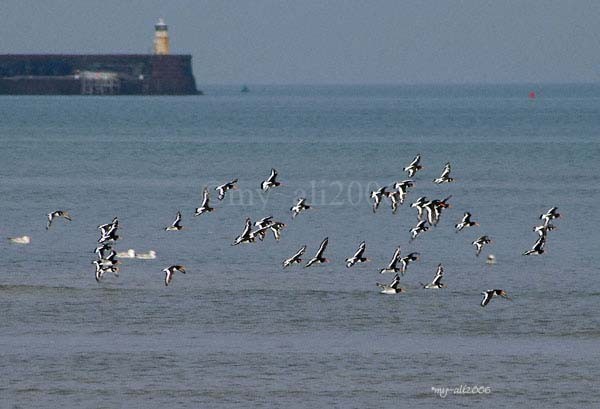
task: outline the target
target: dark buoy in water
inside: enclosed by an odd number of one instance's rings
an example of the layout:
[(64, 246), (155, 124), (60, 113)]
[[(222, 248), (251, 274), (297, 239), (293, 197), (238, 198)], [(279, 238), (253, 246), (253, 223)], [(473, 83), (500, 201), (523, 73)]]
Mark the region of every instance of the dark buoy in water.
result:
[(244, 85), (241, 90), (240, 92), (243, 93), (247, 93), (249, 92), (249, 88), (245, 85)]

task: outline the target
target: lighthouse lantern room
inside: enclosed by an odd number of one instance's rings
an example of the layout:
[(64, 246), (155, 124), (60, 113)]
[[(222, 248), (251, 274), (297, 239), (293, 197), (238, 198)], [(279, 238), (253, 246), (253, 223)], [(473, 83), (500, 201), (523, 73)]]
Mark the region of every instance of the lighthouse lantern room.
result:
[(154, 48), (154, 54), (161, 55), (165, 55), (169, 54), (169, 41), (168, 28), (161, 17), (158, 21), (155, 25)]

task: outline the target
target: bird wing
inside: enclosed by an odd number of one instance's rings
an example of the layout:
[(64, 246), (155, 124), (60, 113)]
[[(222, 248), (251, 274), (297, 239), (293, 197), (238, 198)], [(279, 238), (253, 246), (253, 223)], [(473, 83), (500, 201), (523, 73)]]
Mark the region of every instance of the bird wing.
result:
[(390, 269), (396, 269), (396, 266), (399, 259), (399, 257), (401, 253), (401, 248), (399, 247), (397, 247), (391, 260), (389, 263), (387, 268)]
[(443, 275), (444, 270), (442, 264), (439, 264), (437, 268), (436, 275), (436, 276), (439, 275)]
[(312, 266), (317, 260), (317, 258), (313, 257), (314, 258), (310, 259), (304, 267), (305, 268)]
[(267, 216), (269, 217), (265, 217), (254, 223), (255, 226), (260, 227), (264, 227), (269, 225), (271, 220), (273, 216)]
[(399, 191), (400, 190), (401, 190), (406, 193), (406, 191), (409, 187), (413, 187), (414, 185), (414, 181), (409, 179), (408, 180), (404, 180), (398, 183), (397, 183)]
[(413, 160), (409, 165), (408, 167), (413, 167), (418, 165), (420, 161), (421, 157), (420, 154), (417, 154)]
[(385, 192), (385, 196), (386, 196), (393, 202), (397, 202), (399, 201), (400, 193), (398, 190), (392, 190), (394, 191)]
[(441, 207), (446, 207), (450, 206), (446, 203), (452, 198), (452, 195), (449, 195), (449, 196), (443, 199), (440, 203), (440, 204), (444, 205)]
[(451, 167), (449, 162), (446, 164), (440, 177), (442, 179), (444, 179), (448, 177), (451, 171)]
[(318, 258), (316, 259), (322, 258), (322, 255), (326, 248), (328, 244), (328, 238), (325, 238), (322, 242), (314, 258)]
[(415, 261), (419, 259), (420, 253), (416, 252), (412, 252), (414, 253), (410, 253), (406, 258), (412, 260), (410, 261)]
[(545, 236), (541, 235), (535, 243), (532, 249), (533, 250), (537, 252), (541, 251), (544, 248), (546, 240)]
[(425, 206), (425, 207), (427, 214), (427, 220), (431, 225), (435, 225), (437, 222), (437, 218), (435, 215), (434, 209), (430, 206)]
[(400, 260), (402, 266), (401, 267), (401, 273), (404, 274), (406, 270), (408, 263), (408, 257), (404, 257), (399, 259), (399, 262)]
[(109, 237), (113, 235), (116, 232), (117, 228), (115, 225), (110, 225), (108, 229), (106, 230), (101, 230), (101, 234), (104, 236)]
[(240, 237), (244, 237), (248, 235), (250, 233), (252, 225), (251, 220), (252, 219), (248, 218), (246, 220), (244, 229)]
[(180, 226), (181, 218), (181, 214), (178, 210), (176, 217), (176, 218), (172, 224), (173, 227), (182, 227)]
[(292, 259), (296, 259), (303, 255), (306, 249), (306, 245), (305, 245), (301, 247), (292, 258)]
[(443, 274), (436, 274), (431, 284), (434, 286), (439, 286), (440, 282), (443, 277)]
[(273, 168), (272, 167), (270, 175), (266, 181), (271, 184), (276, 181), (275, 180), (277, 176), (277, 171)]
[(362, 258), (362, 254), (364, 253), (366, 246), (365, 241), (364, 241), (362, 242), (361, 242), (358, 248), (353, 257), (353, 258), (357, 259)]
[(208, 206), (209, 202), (209, 195), (208, 188), (206, 187), (204, 187), (203, 192), (203, 197), (201, 207), (203, 208)]
[(473, 243), (475, 245), (476, 249), (476, 256), (479, 256), (481, 252), (483, 247), (483, 243), (481, 242), (477, 241)]
[(477, 245), (475, 246), (481, 245), (487, 240), (487, 236), (482, 236), (476, 239), (476, 240), (472, 242), (473, 245)]
[(491, 291), (484, 291), (486, 292), (482, 292), (483, 298), (480, 305), (483, 307), (487, 305), (490, 302), (492, 295)]
[(258, 236), (261, 241), (264, 239), (265, 235), (267, 230), (270, 229), (270, 226), (266, 225), (268, 226), (261, 227), (256, 230), (252, 232), (250, 232), (250, 236), (252, 237), (256, 237)]

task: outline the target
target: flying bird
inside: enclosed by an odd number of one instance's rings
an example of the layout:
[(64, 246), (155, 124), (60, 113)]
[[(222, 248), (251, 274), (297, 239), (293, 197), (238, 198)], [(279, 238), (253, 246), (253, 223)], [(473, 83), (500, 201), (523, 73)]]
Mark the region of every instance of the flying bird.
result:
[(52, 223), (55, 218), (62, 217), (69, 221), (73, 221), (71, 217), (67, 211), (59, 210), (57, 210), (47, 214), (48, 221), (47, 224), (46, 229), (49, 229)]
[(545, 213), (539, 216), (540, 219), (543, 220), (544, 224), (547, 224), (552, 220), (556, 218), (560, 218), (561, 214), (557, 212), (558, 207), (552, 207)]
[(278, 174), (277, 171), (273, 168), (272, 167), (270, 175), (267, 180), (263, 181), (261, 184), (261, 188), (263, 191), (267, 191), (271, 188), (280, 186), (281, 183), (275, 180)]
[(435, 199), (425, 203), (421, 206), (427, 211), (427, 220), (431, 226), (436, 226), (439, 221), (441, 214), (443, 209), (449, 208), (452, 206), (447, 202), (452, 198), (452, 194), (442, 200)]
[(236, 238), (232, 244), (232, 246), (238, 245), (238, 244), (242, 243), (246, 243), (253, 242), (254, 240), (254, 235), (252, 235), (251, 231), (252, 227), (252, 223), (250, 218), (246, 218), (245, 225), (243, 232)]
[(108, 271), (114, 273), (114, 275), (118, 277), (119, 273), (119, 267), (115, 265), (107, 265), (103, 264), (101, 260), (95, 260), (91, 263), (95, 265), (95, 278), (97, 282), (101, 282), (100, 281)]
[(299, 213), (303, 211), (311, 208), (311, 206), (306, 203), (306, 199), (304, 198), (299, 198), (297, 203), (289, 209), (292, 211), (292, 218), (295, 218)]
[(210, 206), (209, 201), (210, 200), (209, 196), (209, 192), (207, 187), (204, 187), (203, 192), (203, 196), (202, 201), (201, 206), (197, 208), (196, 207), (194, 216), (198, 216), (204, 213), (211, 212), (215, 209), (214, 208)]
[(510, 300), (508, 296), (507, 292), (501, 289), (495, 289), (491, 290), (488, 290), (481, 293), (483, 296), (481, 303), (481, 307), (485, 307), (491, 300), (493, 298), (497, 296), (499, 296), (507, 299)]
[(303, 255), (306, 249), (306, 245), (304, 245), (291, 257), (283, 261), (283, 268), (285, 268), (292, 264), (297, 264), (302, 262), (301, 256)]
[(409, 179), (405, 180), (404, 180), (394, 183), (393, 188), (399, 191), (406, 193), (408, 192), (408, 188), (410, 188), (414, 187), (414, 181)]
[(426, 198), (428, 197), (419, 197), (415, 202), (411, 204), (411, 207), (416, 208), (418, 212), (418, 217), (417, 215), (418, 221), (422, 219), (423, 212), (425, 204), (429, 203), (430, 201)]
[(116, 259), (117, 253), (113, 250), (111, 250), (108, 254), (97, 260), (101, 265), (110, 267), (115, 265), (120, 264), (120, 261)]
[(261, 227), (255, 230), (252, 230), (249, 232), (247, 240), (243, 240), (242, 242), (254, 243), (256, 238), (259, 238), (260, 241), (263, 241), (267, 231), (269, 230), (271, 225), (266, 225), (268, 226)]
[(449, 162), (447, 162), (440, 177), (433, 180), (433, 182), (437, 184), (453, 182), (454, 180), (451, 176), (450, 178), (451, 167)]
[(354, 255), (351, 257), (346, 259), (346, 267), (348, 268), (352, 267), (355, 263), (361, 263), (369, 261), (371, 261), (367, 258), (363, 257), (363, 254), (366, 248), (366, 246), (365, 241), (362, 241)]
[(456, 224), (455, 225), (456, 232), (459, 232), (466, 227), (479, 226), (479, 224), (480, 223), (471, 221), (470, 219), (472, 215), (468, 212), (465, 212), (463, 217), (460, 223)]
[(397, 273), (393, 280), (390, 284), (386, 285), (387, 284), (376, 283), (376, 285), (382, 289), (380, 292), (382, 294), (395, 294), (405, 291), (399, 286), (400, 282), (400, 277)]
[(99, 240), (98, 239), (98, 243), (102, 244), (106, 244), (110, 242), (116, 242), (120, 237), (117, 233), (117, 229), (118, 229), (116, 225), (112, 225), (112, 227), (111, 227), (106, 230), (101, 230), (101, 236)]
[(533, 246), (531, 250), (526, 251), (522, 254), (525, 256), (530, 255), (540, 255), (544, 253), (544, 249), (546, 241), (546, 236), (544, 235), (540, 235), (537, 240)]
[(266, 227), (272, 224), (273, 222), (272, 223), (273, 216), (268, 216), (259, 220), (254, 223), (254, 226), (259, 228)]
[(400, 271), (403, 276), (410, 262), (412, 262), (418, 260), (420, 256), (420, 253), (414, 252), (406, 256), (399, 259), (399, 260), (401, 264), (401, 269)]
[(536, 225), (533, 229), (534, 232), (538, 233), (539, 236), (546, 236), (548, 232), (556, 229), (556, 226), (550, 223), (544, 223), (544, 224), (537, 226)]
[[(403, 204), (408, 193), (408, 188), (414, 187), (414, 181), (410, 180), (405, 180), (398, 182), (394, 183), (393, 187), (398, 193), (398, 200), (400, 205), (402, 205)], [(388, 193), (388, 197), (390, 197)]]
[(329, 262), (329, 260), (328, 259), (323, 257), (323, 254), (328, 244), (328, 238), (326, 237), (322, 242), (317, 252), (313, 258), (309, 260), (307, 264), (303, 267), (309, 267), (316, 263), (318, 264), (323, 263)]
[(267, 228), (271, 226), (274, 222), (272, 220), (273, 216), (270, 216), (262, 218), (254, 223), (254, 226), (258, 228), (259, 229), (255, 232), (255, 236), (256, 236), (262, 241), (266, 235), (266, 231), (265, 226)]
[(487, 236), (482, 236), (477, 239), (472, 242), (472, 243), (476, 248), (476, 256), (479, 256), (484, 246), (485, 245), (490, 243), (493, 241)]
[(391, 202), (392, 213), (395, 214), (397, 211), (398, 205), (403, 203), (403, 198), (402, 200), (401, 192), (397, 190), (393, 190), (395, 191), (390, 191), (385, 193), (385, 196), (389, 198)]
[(434, 201), (429, 201), (423, 205), (424, 210), (425, 209), (427, 217), (427, 222), (432, 226), (436, 226), (439, 221), (439, 217), (441, 216), (441, 208), (437, 207)]
[(428, 289), (437, 289), (446, 287), (445, 283), (441, 283), (441, 279), (443, 278), (443, 274), (444, 270), (442, 264), (440, 263), (437, 268), (436, 273), (431, 283), (424, 285), (423, 288)]
[(268, 227), (271, 231), (272, 232), (275, 239), (276, 240), (280, 240), (281, 236), (281, 230), (287, 226), (284, 223), (275, 221), (276, 222), (271, 223)]
[(172, 224), (164, 229), (164, 230), (169, 231), (178, 231), (183, 229), (183, 227), (181, 224), (181, 220), (182, 216), (180, 211), (178, 211), (176, 215), (176, 217)]
[(117, 217), (114, 217), (112, 221), (109, 223), (103, 224), (96, 227), (102, 231), (106, 231), (109, 230), (113, 227), (114, 227), (118, 228), (119, 222)]
[(95, 255), (96, 253), (101, 260), (102, 257), (103, 259), (105, 254), (109, 254), (107, 253), (112, 250), (112, 247), (110, 243), (105, 242), (96, 247), (94, 251)]
[(381, 274), (386, 273), (396, 273), (400, 271), (400, 270), (397, 266), (401, 252), (401, 251), (400, 247), (397, 247), (391, 260), (388, 264), (386, 268), (381, 269), (380, 272)]
[(430, 228), (426, 225), (427, 221), (423, 220), (422, 220), (418, 222), (416, 226), (410, 229), (411, 236), (411, 240), (412, 240), (416, 239), (419, 234), (428, 230)]
[(375, 213), (380, 204), (383, 197), (387, 194), (386, 190), (386, 186), (384, 186), (372, 192), (371, 192), (370, 196), (373, 200), (372, 210)]
[(236, 182), (237, 184), (238, 179), (236, 178), (229, 182), (218, 186), (214, 189), (218, 192), (218, 200), (223, 200), (227, 191), (237, 189)]
[(162, 270), (165, 274), (165, 286), (168, 286), (171, 282), (173, 278), (174, 273), (177, 272), (184, 274), (186, 273), (185, 267), (181, 265), (173, 265), (171, 266), (166, 268)]
[(408, 177), (411, 178), (414, 176), (417, 171), (422, 169), (422, 167), (420, 164), (421, 157), (418, 153), (411, 163), (407, 166), (403, 168), (403, 171), (408, 172)]

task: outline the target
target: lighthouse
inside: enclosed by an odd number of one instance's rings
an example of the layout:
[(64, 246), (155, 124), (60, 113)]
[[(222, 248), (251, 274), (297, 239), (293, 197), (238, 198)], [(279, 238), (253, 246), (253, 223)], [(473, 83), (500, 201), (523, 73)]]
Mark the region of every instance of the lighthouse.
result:
[(155, 25), (154, 48), (154, 54), (159, 55), (165, 55), (169, 54), (169, 43), (168, 28), (161, 17), (158, 21)]

